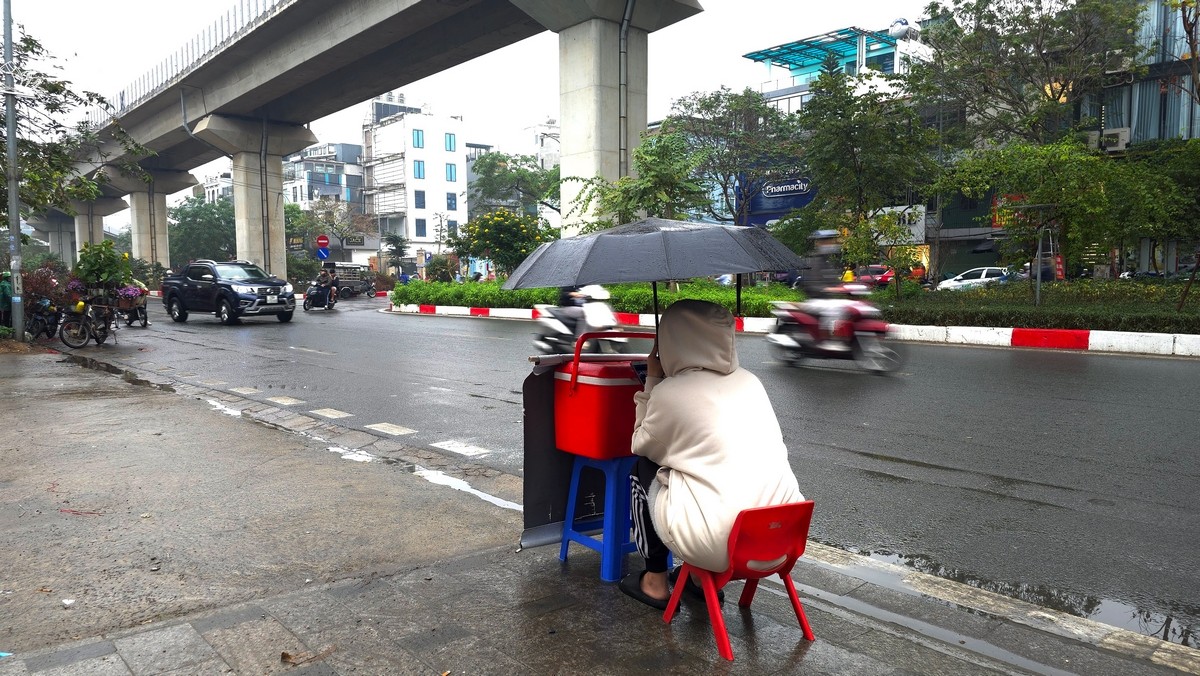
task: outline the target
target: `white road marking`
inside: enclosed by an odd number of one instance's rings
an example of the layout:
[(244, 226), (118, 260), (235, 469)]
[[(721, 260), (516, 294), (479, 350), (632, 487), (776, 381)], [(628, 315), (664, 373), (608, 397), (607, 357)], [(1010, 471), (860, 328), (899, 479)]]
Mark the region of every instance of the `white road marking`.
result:
[(308, 348), (299, 347), (293, 346), (289, 346), (289, 349), (306, 352), (319, 354), (326, 355), (335, 356), (337, 353), (324, 351)]
[(349, 417), (353, 417), (353, 414), (329, 408), (311, 410), (310, 413), (324, 417), (334, 419)]
[(389, 423), (377, 423), (379, 424), (366, 425), (365, 428), (396, 436), (411, 434), (416, 432), (416, 430)]
[(466, 456), (475, 457), (491, 453), (490, 450), (465, 444), (455, 441), (445, 441), (431, 444), (431, 446)]
[(259, 389), (251, 387), (240, 387), (236, 388), (230, 388), (230, 392), (241, 394), (254, 394), (262, 392)]
[(371, 454), (360, 449), (354, 450), (335, 446), (327, 447), (328, 451), (340, 454), (343, 459), (359, 462), (371, 462), (376, 457)]
[(281, 396), (277, 397), (267, 398), (268, 401), (282, 405), (293, 405), (306, 403), (305, 401), (286, 396)]
[(242, 413), (240, 409), (231, 408), (218, 401), (210, 398), (207, 402), (212, 406), (214, 410), (236, 417), (241, 417)]
[(199, 383), (210, 386), (217, 386), (226, 384), (226, 381), (212, 380), (204, 380)]
[(482, 492), (471, 487), (466, 481), (449, 476), (440, 471), (432, 470), (418, 470), (414, 474), (436, 484), (443, 485), (472, 494), (490, 503), (504, 508), (523, 512), (523, 506)]

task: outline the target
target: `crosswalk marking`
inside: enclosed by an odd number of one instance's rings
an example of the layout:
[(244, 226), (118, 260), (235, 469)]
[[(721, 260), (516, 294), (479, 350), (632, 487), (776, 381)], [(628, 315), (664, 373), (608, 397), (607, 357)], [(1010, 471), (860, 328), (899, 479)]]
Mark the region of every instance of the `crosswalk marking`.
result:
[(267, 398), (268, 401), (281, 405), (293, 405), (306, 403), (304, 401), (287, 396), (275, 397)]
[(490, 450), (470, 445), (455, 441), (445, 441), (441, 442), (429, 444), (433, 447), (471, 457), (485, 455), (491, 453)]
[(415, 433), (416, 430), (389, 423), (377, 423), (379, 424), (366, 425), (365, 428), (391, 435), (397, 436)]
[(261, 392), (259, 389), (251, 387), (240, 387), (236, 388), (230, 388), (230, 392), (241, 394), (255, 394)]
[(329, 408), (324, 408), (322, 409), (312, 410), (310, 413), (324, 417), (334, 419), (349, 417), (353, 417), (353, 414)]

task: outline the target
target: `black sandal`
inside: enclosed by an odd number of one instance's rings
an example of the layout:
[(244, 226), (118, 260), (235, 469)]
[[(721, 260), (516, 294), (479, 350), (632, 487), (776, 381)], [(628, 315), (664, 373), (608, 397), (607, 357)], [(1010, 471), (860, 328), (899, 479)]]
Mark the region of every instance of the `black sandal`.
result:
[(655, 609), (665, 611), (668, 603), (668, 599), (657, 599), (646, 594), (641, 588), (641, 580), (648, 571), (644, 570), (636, 574), (632, 573), (624, 577), (619, 583), (620, 590), (627, 595)]

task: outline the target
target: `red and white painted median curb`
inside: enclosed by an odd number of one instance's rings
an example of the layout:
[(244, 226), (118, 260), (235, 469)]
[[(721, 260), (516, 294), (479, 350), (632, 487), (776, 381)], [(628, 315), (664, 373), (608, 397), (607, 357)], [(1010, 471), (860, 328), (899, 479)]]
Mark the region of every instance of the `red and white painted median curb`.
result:
[[(903, 341), (1010, 347), (1020, 347), (1200, 357), (1200, 335), (1053, 329), (917, 326), (892, 324), (889, 331), (890, 338)], [(465, 316), (531, 320), (539, 318), (537, 309), (503, 308), (480, 308), (453, 306), (416, 305), (389, 305), (389, 312), (454, 316)], [(775, 324), (775, 318), (737, 318), (736, 331), (748, 333), (768, 333)], [(622, 326), (652, 327), (655, 323), (653, 314), (619, 313), (615, 315)]]

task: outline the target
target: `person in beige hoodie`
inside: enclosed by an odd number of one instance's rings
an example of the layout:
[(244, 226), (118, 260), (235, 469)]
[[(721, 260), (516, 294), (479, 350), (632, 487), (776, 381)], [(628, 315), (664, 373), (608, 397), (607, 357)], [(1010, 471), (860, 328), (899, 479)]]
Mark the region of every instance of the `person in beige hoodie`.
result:
[(634, 395), (636, 409), (631, 451), (638, 457), (631, 482), (634, 535), (646, 568), (623, 579), (619, 587), (627, 594), (655, 608), (665, 609), (669, 593), (667, 564), (668, 550), (695, 566), (718, 572), (728, 568), (727, 544), (734, 520), (743, 509), (804, 501), (789, 463), (779, 424), (762, 383), (737, 363), (734, 316), (726, 309), (708, 301), (680, 300), (668, 307), (661, 317), (657, 338), (649, 356), (644, 390)]

